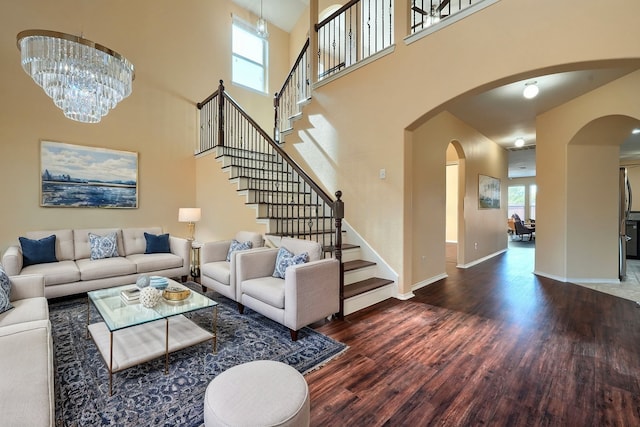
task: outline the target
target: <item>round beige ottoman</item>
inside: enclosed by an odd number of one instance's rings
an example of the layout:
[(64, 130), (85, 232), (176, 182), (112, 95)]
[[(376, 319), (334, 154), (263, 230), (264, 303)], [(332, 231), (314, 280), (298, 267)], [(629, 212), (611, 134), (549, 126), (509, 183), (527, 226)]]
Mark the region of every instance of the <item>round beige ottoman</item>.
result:
[(238, 365), (223, 372), (211, 381), (206, 390), (204, 402), (204, 422), (206, 427), (225, 426), (310, 426), (310, 402), (307, 384), (303, 376), (293, 367), (280, 362), (261, 360)]

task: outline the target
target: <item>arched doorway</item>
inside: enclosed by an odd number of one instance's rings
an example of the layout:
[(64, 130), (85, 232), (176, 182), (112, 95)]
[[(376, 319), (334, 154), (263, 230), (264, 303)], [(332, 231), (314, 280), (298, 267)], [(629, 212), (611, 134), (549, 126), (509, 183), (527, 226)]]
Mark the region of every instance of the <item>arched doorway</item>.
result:
[(460, 143), (456, 140), (452, 140), (447, 147), (446, 156), (446, 234), (445, 238), (446, 250), (446, 263), (453, 263), (457, 266), (461, 264), (462, 259), (460, 252), (464, 247), (464, 223), (465, 165), (464, 151)]

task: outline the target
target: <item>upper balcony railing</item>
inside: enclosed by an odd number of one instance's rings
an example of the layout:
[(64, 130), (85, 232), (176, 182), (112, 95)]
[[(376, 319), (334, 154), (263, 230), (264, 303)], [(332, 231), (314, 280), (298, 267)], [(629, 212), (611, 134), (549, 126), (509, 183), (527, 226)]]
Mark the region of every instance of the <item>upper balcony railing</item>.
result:
[(411, 34), (415, 33), (439, 22), (444, 19), (484, 0), (410, 0), (411, 4), (410, 12)]
[(393, 27), (393, 0), (351, 0), (314, 26), (318, 36), (318, 69), (317, 81), (319, 81), (368, 57), (394, 44)]

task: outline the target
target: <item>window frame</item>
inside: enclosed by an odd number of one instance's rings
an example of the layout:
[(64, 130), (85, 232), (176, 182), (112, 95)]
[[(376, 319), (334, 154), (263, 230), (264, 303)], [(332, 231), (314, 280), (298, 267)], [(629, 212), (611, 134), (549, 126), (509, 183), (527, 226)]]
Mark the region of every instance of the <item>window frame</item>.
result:
[[(237, 16), (233, 16), (232, 20), (231, 37), (231, 76), (232, 84), (260, 94), (267, 95), (269, 94), (269, 83), (268, 79), (269, 75), (268, 70), (269, 46), (268, 39), (257, 34), (256, 28)], [(262, 53), (263, 65), (239, 53), (234, 50), (234, 32), (236, 27), (254, 37), (262, 43)], [(236, 79), (236, 74), (234, 70), (235, 66), (236, 58), (261, 68), (263, 77), (264, 84), (262, 89), (246, 85)]]

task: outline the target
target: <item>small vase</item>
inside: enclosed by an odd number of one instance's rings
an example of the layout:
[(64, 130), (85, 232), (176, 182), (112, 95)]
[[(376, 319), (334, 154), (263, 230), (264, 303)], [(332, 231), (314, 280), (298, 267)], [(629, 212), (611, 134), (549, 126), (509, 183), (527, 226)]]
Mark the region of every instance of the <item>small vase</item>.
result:
[(152, 287), (146, 287), (141, 290), (140, 295), (140, 304), (147, 308), (151, 308), (155, 306), (159, 301), (162, 295), (160, 291)]

